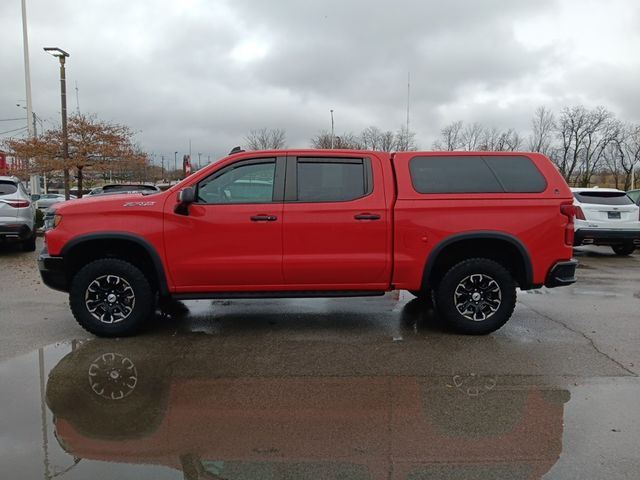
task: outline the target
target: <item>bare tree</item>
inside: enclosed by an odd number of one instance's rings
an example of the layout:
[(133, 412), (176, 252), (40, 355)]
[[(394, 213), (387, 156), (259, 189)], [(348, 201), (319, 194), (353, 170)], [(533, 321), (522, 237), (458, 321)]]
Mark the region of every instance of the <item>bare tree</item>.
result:
[(474, 123), (470, 125), (466, 125), (462, 132), (461, 137), (461, 143), (464, 150), (470, 151), (474, 151), (479, 149), (484, 129), (478, 122), (474, 122)]
[(380, 139), (380, 150), (386, 152), (390, 152), (394, 150), (395, 146), (395, 136), (393, 132), (388, 130), (383, 132)]
[(440, 138), (433, 143), (433, 148), (442, 151), (454, 151), (462, 148), (462, 139), (463, 121), (459, 120), (451, 123), (442, 128), (440, 132)]
[(619, 134), (605, 149), (603, 153), (603, 157), (609, 174), (614, 178), (615, 187), (625, 190), (629, 190), (632, 185), (632, 178), (634, 169), (640, 162), (640, 125), (631, 125), (627, 124), (621, 130)]
[(360, 135), (360, 141), (364, 149), (371, 150), (381, 150), (382, 142), (382, 137), (383, 133), (378, 127), (374, 126), (369, 126), (362, 131)]
[(311, 139), (311, 144), (313, 148), (322, 149), (331, 149), (333, 144), (333, 149), (353, 149), (358, 150), (364, 148), (359, 138), (352, 133), (346, 132), (340, 135), (334, 135), (333, 138), (330, 132), (322, 131)]
[(490, 129), (484, 128), (481, 133), (481, 139), (477, 149), (483, 151), (515, 151), (520, 149), (522, 144), (522, 138), (518, 132), (512, 128), (502, 131), (494, 127)]
[(256, 130), (250, 130), (249, 134), (245, 136), (245, 140), (248, 150), (262, 150), (281, 149), (286, 147), (286, 132), (282, 129), (271, 129), (263, 128)]
[(415, 139), (415, 132), (408, 130), (406, 126), (403, 125), (395, 134), (395, 150), (400, 151), (416, 151), (418, 148)]
[(580, 154), (583, 143), (588, 133), (589, 125), (589, 111), (583, 106), (575, 106), (573, 107), (566, 107), (562, 109), (557, 127), (557, 136), (561, 143), (561, 145), (556, 154), (552, 156), (552, 159), (567, 182), (571, 182), (575, 176), (574, 174), (580, 166)]
[(620, 134), (622, 130), (622, 123), (618, 120), (614, 118), (613, 114), (603, 107), (599, 107), (589, 112), (586, 133), (582, 146), (581, 157), (580, 175), (577, 179), (577, 184), (582, 187), (587, 187), (591, 184), (591, 179), (600, 166), (604, 151), (610, 143), (614, 141)]
[(538, 152), (548, 156), (551, 154), (554, 134), (556, 126), (554, 114), (544, 106), (540, 106), (536, 110), (531, 122), (532, 132), (529, 138), (528, 145), (529, 150), (533, 152)]

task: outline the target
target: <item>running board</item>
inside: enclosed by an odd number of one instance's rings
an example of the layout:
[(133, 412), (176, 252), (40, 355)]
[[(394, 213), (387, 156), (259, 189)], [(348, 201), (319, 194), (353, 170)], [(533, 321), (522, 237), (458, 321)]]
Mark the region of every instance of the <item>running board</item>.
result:
[(346, 297), (359, 297), (382, 296), (387, 292), (383, 291), (365, 291), (348, 290), (344, 291), (280, 291), (236, 292), (212, 292), (194, 293), (172, 294), (171, 297), (178, 300), (215, 299), (250, 299), (273, 298), (323, 298)]

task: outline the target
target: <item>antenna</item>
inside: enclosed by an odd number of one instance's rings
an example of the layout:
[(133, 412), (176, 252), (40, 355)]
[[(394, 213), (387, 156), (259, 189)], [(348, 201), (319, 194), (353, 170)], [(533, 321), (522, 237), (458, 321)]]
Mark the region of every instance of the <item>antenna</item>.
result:
[(409, 132), (410, 116), (410, 70), (408, 73), (407, 94), (407, 102), (406, 123), (406, 130), (407, 136)]
[(76, 101), (76, 108), (78, 116), (80, 114), (79, 99), (79, 93), (78, 84), (76, 80), (75, 83)]

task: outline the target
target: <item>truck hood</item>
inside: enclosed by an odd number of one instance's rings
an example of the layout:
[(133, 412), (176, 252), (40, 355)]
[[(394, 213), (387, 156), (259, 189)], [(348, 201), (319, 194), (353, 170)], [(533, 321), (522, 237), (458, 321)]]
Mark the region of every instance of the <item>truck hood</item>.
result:
[(153, 206), (163, 201), (162, 192), (151, 194), (138, 193), (128, 193), (99, 196), (88, 196), (78, 199), (74, 199), (57, 203), (51, 206), (50, 208), (61, 214), (70, 213), (89, 213), (92, 211), (98, 211), (103, 212), (109, 210), (119, 210), (126, 207), (143, 206)]

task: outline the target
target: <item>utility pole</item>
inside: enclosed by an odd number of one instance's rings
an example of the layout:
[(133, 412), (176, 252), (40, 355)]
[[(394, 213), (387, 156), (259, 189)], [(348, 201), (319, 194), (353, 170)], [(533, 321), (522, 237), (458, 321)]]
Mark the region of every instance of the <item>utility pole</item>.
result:
[(334, 147), (334, 118), (333, 114), (334, 110), (332, 109), (330, 110), (331, 116), (331, 149), (335, 148)]
[(199, 151), (198, 156), (198, 170), (200, 169), (201, 161), (201, 154)]
[(174, 152), (174, 175), (177, 170), (177, 155), (178, 151)]
[(161, 171), (162, 181), (164, 182), (165, 171), (164, 162), (164, 155), (161, 155)]

